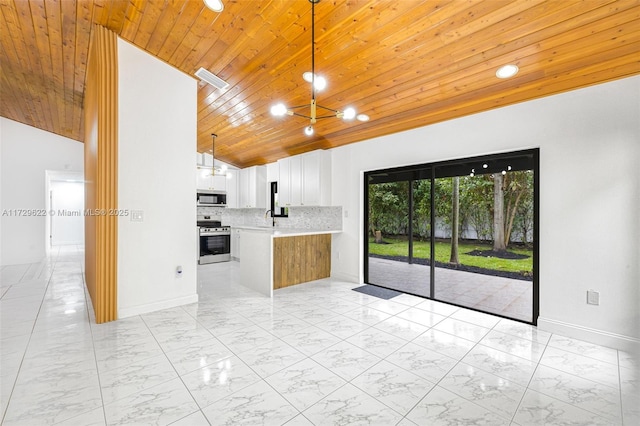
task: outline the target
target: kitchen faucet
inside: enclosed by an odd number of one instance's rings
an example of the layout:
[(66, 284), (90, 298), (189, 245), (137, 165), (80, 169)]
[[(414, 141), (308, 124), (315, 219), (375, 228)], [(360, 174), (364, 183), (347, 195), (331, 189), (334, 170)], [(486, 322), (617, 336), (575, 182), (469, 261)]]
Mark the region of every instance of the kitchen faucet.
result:
[(270, 208), (270, 210), (267, 210), (264, 217), (265, 217), (266, 220), (268, 214), (271, 213), (272, 221), (272, 226), (275, 227), (275, 215), (274, 217), (273, 212)]

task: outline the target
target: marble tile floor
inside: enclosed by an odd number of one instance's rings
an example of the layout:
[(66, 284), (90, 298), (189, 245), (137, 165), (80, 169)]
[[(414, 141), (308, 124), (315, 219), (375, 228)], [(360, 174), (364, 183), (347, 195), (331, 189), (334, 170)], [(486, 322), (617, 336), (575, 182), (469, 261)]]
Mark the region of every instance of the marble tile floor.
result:
[(4, 267), (1, 271), (0, 310), (2, 317), (0, 411), (3, 425), (300, 425), (640, 425), (638, 359), (631, 354), (548, 333), (523, 324), (403, 294), (387, 301), (352, 291), (356, 284), (328, 279), (276, 291), (272, 300), (239, 285), (237, 262), (199, 266), (199, 302), (96, 326), (83, 285), (81, 248), (64, 247), (42, 263)]
[[(533, 285), (531, 281), (526, 281), (436, 267), (435, 271), (436, 293), (439, 300), (531, 323), (532, 315)], [(429, 297), (430, 267), (425, 265), (413, 264), (387, 259), (371, 257), (369, 261), (369, 282), (389, 288), (421, 296)]]

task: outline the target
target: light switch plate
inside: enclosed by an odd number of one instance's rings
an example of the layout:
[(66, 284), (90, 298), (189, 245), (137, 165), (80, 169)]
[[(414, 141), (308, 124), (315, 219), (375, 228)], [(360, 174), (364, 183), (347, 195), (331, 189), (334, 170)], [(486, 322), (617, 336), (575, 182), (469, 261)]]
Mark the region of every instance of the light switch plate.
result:
[(132, 210), (131, 212), (130, 221), (133, 222), (143, 222), (144, 220), (144, 214), (143, 210)]
[(593, 290), (589, 290), (588, 292), (587, 290), (587, 303), (593, 305), (599, 305), (599, 292)]

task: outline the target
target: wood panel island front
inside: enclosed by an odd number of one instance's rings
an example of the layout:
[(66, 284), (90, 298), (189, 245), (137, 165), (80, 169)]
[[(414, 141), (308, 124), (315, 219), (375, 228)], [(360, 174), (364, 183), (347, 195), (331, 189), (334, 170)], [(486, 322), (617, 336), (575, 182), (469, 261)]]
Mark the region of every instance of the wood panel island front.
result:
[(240, 278), (241, 284), (270, 297), (274, 296), (272, 290), (329, 277), (331, 272), (331, 242), (332, 234), (342, 232), (335, 230), (306, 230), (284, 229), (261, 227), (238, 227), (241, 233), (240, 256)]

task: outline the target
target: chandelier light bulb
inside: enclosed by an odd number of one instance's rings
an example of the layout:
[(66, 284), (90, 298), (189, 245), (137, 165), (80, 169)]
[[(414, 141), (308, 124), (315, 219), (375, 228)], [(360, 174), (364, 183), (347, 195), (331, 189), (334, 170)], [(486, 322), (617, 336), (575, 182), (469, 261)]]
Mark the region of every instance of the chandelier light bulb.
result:
[(356, 117), (356, 112), (354, 108), (350, 107), (349, 107), (345, 109), (343, 113), (343, 119), (346, 120), (350, 120)]
[(305, 135), (309, 136), (313, 135), (314, 131), (313, 127), (310, 125), (306, 127), (305, 127), (304, 131)]
[(314, 85), (316, 89), (316, 90), (321, 91), (325, 89), (327, 85), (327, 82), (325, 78), (323, 77), (316, 76), (315, 82)]
[(287, 110), (286, 106), (282, 103), (274, 104), (271, 108), (271, 114), (275, 116), (283, 116), (286, 114)]
[[(316, 74), (315, 77), (314, 86), (316, 90), (321, 91), (325, 89), (327, 85), (327, 82), (325, 78)], [(307, 71), (307, 72), (303, 73), (303, 79), (309, 83), (311, 83), (313, 74), (311, 72)]]

